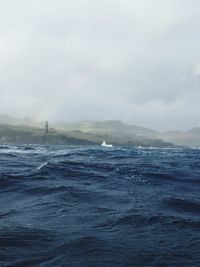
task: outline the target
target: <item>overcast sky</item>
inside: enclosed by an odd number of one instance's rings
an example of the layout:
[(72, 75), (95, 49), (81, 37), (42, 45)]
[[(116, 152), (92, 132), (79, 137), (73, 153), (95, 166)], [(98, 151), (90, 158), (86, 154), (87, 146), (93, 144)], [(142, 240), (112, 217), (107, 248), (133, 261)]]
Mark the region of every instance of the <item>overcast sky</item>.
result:
[(200, 126), (200, 0), (5, 0), (0, 0), (0, 112), (19, 117), (31, 116), (40, 119), (72, 121), (86, 119), (100, 120), (119, 119), (127, 122), (160, 130), (173, 129), (188, 129), (194, 126)]

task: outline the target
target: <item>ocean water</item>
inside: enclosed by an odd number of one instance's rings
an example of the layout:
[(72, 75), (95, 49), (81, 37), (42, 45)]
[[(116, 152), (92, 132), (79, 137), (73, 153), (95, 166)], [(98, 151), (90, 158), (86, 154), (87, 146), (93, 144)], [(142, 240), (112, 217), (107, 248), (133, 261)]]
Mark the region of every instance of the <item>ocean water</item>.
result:
[(51, 266), (88, 267), (111, 266), (115, 267), (164, 266), (200, 266), (200, 150), (184, 149), (155, 149), (129, 148), (118, 148), (108, 149), (99, 147), (51, 146), (44, 146), (25, 145), (21, 146), (0, 146), (0, 266), (26, 266), (30, 267), (34, 266), (43, 267)]

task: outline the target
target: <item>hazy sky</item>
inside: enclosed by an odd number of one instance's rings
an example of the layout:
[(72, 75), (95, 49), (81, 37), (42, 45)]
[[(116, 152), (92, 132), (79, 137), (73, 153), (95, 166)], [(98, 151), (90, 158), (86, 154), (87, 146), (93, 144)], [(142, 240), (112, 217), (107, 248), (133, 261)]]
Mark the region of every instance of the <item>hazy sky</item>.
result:
[(127, 122), (163, 130), (168, 129), (186, 129), (200, 125), (200, 0), (194, 0), (29, 0), (0, 0), (0, 112), (20, 117), (29, 116), (42, 119), (70, 121), (84, 119), (120, 119)]

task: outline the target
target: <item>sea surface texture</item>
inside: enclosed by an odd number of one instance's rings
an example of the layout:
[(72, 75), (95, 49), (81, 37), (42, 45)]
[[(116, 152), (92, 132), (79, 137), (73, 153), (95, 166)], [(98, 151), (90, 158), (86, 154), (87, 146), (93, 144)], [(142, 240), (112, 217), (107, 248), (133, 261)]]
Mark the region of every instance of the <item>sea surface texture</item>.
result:
[(24, 146), (0, 146), (0, 266), (55, 267), (59, 266), (74, 267), (104, 267), (111, 266), (115, 267), (166, 266), (200, 266), (200, 150), (188, 149), (101, 148), (103, 147), (43, 146), (22, 145)]

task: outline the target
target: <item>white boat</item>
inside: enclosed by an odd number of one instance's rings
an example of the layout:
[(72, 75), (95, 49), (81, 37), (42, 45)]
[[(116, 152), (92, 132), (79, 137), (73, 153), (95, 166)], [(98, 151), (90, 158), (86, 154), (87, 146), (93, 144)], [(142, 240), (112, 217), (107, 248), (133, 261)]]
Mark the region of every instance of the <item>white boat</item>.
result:
[(111, 144), (106, 144), (105, 139), (101, 145), (102, 147), (106, 147), (111, 148), (114, 146)]

